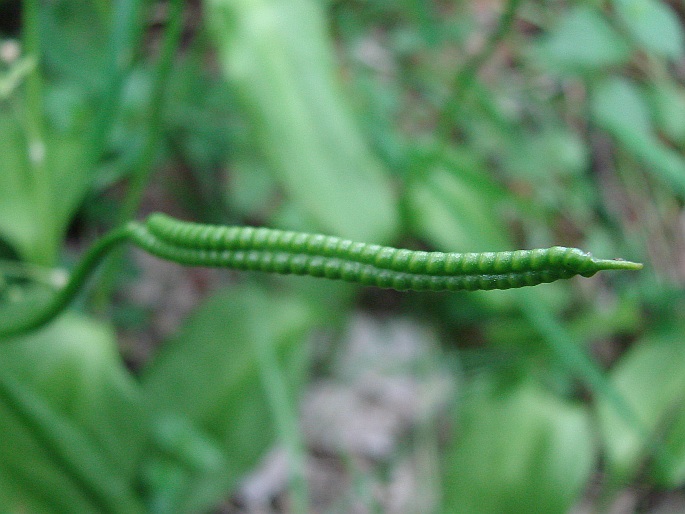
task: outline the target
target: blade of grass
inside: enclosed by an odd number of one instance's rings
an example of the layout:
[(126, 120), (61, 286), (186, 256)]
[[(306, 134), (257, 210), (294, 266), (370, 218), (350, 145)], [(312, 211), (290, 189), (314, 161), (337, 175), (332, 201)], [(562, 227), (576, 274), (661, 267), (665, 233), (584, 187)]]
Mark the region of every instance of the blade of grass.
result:
[(129, 72), (134, 59), (135, 49), (142, 35), (143, 23), (143, 18), (142, 0), (120, 0), (115, 5), (112, 11), (112, 28), (109, 46), (111, 50), (105, 61), (102, 72), (106, 77), (105, 82), (107, 86), (102, 96), (98, 111), (99, 114), (91, 131), (90, 136), (87, 165), (94, 168), (104, 152), (108, 136), (116, 118), (116, 111), (119, 104), (125, 79)]
[(169, 23), (165, 30), (161, 53), (155, 72), (152, 90), (152, 95), (148, 111), (148, 122), (143, 150), (133, 174), (129, 188), (118, 218), (118, 224), (123, 225), (133, 217), (138, 209), (146, 185), (153, 169), (154, 158), (158, 148), (162, 133), (161, 126), (162, 115), (166, 97), (165, 90), (172, 69), (173, 59), (178, 49), (183, 27), (183, 16), (184, 2), (180, 0), (171, 0), (169, 7)]
[[(576, 377), (596, 396), (602, 396), (610, 402), (618, 415), (644, 440), (644, 446), (653, 458), (666, 467), (671, 458), (665, 447), (650, 434), (632, 407), (620, 393), (611, 383), (596, 363), (580, 348), (576, 345), (572, 337), (545, 304), (535, 297), (535, 291), (515, 290), (520, 299), (519, 304), (523, 314), (546, 341), (548, 346), (560, 363)], [(611, 484), (617, 486), (621, 486), (626, 484)]]
[(292, 494), (292, 501), (288, 511), (298, 514), (305, 514), (309, 512), (308, 503), (308, 489), (305, 474), (305, 458), (306, 452), (299, 428), (297, 412), (292, 395), (290, 395), (286, 379), (279, 364), (276, 349), (268, 337), (256, 337), (255, 341), (257, 358), (259, 363), (261, 379), (275, 424), (281, 444), (285, 447), (290, 468), (290, 482)]
[[(130, 184), (122, 206), (117, 216), (117, 225), (122, 226), (133, 217), (138, 209), (146, 186), (151, 175), (162, 132), (162, 115), (166, 99), (165, 90), (172, 69), (173, 59), (178, 48), (182, 32), (184, 2), (180, 0), (172, 0), (169, 7), (168, 24), (164, 32), (162, 47), (155, 72), (150, 102), (146, 118), (148, 122), (145, 133), (145, 139), (142, 150), (132, 175)], [(96, 308), (101, 311), (105, 309), (114, 285), (116, 273), (119, 267), (121, 256), (121, 251), (117, 251), (109, 258), (102, 272), (100, 283), (93, 297)]]

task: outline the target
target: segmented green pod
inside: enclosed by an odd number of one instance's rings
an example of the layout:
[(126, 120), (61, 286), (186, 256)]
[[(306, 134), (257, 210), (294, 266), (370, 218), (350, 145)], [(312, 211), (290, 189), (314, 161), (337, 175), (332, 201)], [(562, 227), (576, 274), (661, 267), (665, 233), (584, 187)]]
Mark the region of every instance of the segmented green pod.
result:
[(33, 311), (29, 317), (0, 318), (0, 338), (18, 334), (34, 329), (50, 321), (71, 302), (102, 258), (117, 245), (128, 240), (159, 257), (186, 265), (220, 267), (330, 278), (397, 290), (436, 291), (507, 289), (535, 285), (579, 275), (588, 277), (601, 270), (621, 269), (632, 270), (642, 269), (642, 264), (619, 260), (601, 260), (574, 248), (555, 247), (547, 249), (521, 250), (511, 252), (451, 253), (414, 251), (354, 242), (335, 237), (262, 228), (213, 226), (183, 222), (155, 213), (144, 223), (132, 222), (112, 232), (94, 244), (75, 269), (68, 283), (41, 310)]
[(158, 214), (149, 217), (144, 227), (140, 227), (132, 233), (136, 243), (150, 252), (163, 258), (189, 265), (228, 267), (237, 269), (317, 276), (400, 290), (479, 290), (504, 289), (535, 285), (579, 275), (588, 277), (603, 269), (639, 269), (642, 265), (618, 260), (599, 260), (575, 248), (555, 247), (544, 249), (475, 253), (449, 253), (414, 251), (355, 242), (335, 237), (263, 228), (217, 226), (183, 222)]

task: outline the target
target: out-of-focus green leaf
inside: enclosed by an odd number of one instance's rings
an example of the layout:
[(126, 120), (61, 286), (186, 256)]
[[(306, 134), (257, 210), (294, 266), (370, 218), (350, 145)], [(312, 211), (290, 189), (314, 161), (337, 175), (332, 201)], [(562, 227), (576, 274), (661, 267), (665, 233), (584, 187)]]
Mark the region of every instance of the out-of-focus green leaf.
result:
[[(25, 512), (48, 513), (60, 510), (66, 512), (75, 509), (84, 512), (97, 510), (97, 505), (93, 503), (87, 491), (82, 486), (78, 478), (66, 472), (61, 461), (54, 454), (52, 449), (40, 437), (26, 420), (21, 417), (0, 392), (0, 429), (3, 435), (0, 444), (0, 504), (6, 512)], [(0, 379), (1, 384), (4, 380), (4, 374)], [(0, 391), (5, 389), (0, 385)]]
[(81, 315), (66, 313), (43, 329), (0, 343), (0, 359), (3, 371), (11, 374), (43, 400), (59, 415), (76, 425), (95, 442), (112, 469), (133, 481), (148, 436), (147, 429), (148, 425), (138, 386), (123, 366), (111, 328)]
[(617, 15), (630, 33), (644, 48), (660, 56), (673, 59), (681, 59), (685, 54), (685, 34), (677, 15), (665, 1), (657, 0), (614, 0), (613, 4)]
[(407, 192), (410, 217), (416, 233), (434, 243), (443, 251), (494, 251), (507, 249), (507, 237), (498, 211), (506, 197), (500, 189), (482, 172), (473, 156), (465, 152), (448, 154), (439, 153), (427, 155), (415, 161), (415, 179)]
[[(682, 389), (678, 397), (674, 402), (672, 410), (668, 414), (671, 425), (664, 439), (665, 441), (664, 452), (666, 456), (664, 461), (655, 460), (650, 469), (650, 477), (658, 486), (666, 488), (678, 488), (685, 484), (685, 411), (680, 400), (683, 394)], [(675, 373), (682, 375), (681, 368)], [(678, 342), (682, 347), (682, 338)]]
[[(315, 320), (309, 307), (297, 298), (272, 291), (268, 293), (259, 287), (247, 285), (221, 291), (209, 299), (191, 318), (179, 333), (168, 343), (143, 374), (142, 381), (149, 405), (159, 423), (168, 424), (170, 419), (190, 439), (205, 448), (218, 448), (221, 459), (209, 459), (207, 467), (179, 464), (178, 455), (163, 469), (172, 470), (174, 462), (185, 470), (183, 478), (172, 476), (182, 484), (194, 483), (195, 487), (186, 489), (178, 498), (176, 508), (182, 511), (196, 511), (211, 507), (235, 485), (242, 475), (250, 469), (273, 440), (274, 433), (270, 410), (261, 382), (256, 344), (274, 345), (294, 392), (303, 379), (308, 349), (305, 337)], [(158, 491), (153, 495), (163, 502)], [(225, 465), (215, 466), (222, 458)]]
[(635, 134), (635, 137), (645, 138), (649, 137), (652, 131), (652, 122), (649, 109), (641, 90), (631, 81), (618, 77), (610, 77), (600, 82), (595, 88), (592, 100), (593, 113), (599, 123), (608, 131), (620, 134), (625, 133)]
[(650, 95), (655, 121), (659, 129), (673, 142), (679, 145), (685, 145), (685, 89), (669, 81), (662, 81), (651, 90)]
[(206, 4), (208, 19), (218, 46), (220, 61), (227, 78), (235, 88), (253, 127), (257, 145), (292, 200), (298, 203), (323, 231), (357, 240), (381, 242), (392, 237), (397, 227), (398, 215), (389, 178), (363, 139), (343, 99), (333, 60), (334, 56), (320, 3), (310, 0), (285, 1), (281, 0), (246, 1), (208, 0)]
[(225, 469), (234, 469), (234, 465), (226, 459), (224, 453), (215, 440), (205, 432), (195, 427), (190, 419), (172, 414), (156, 419), (153, 439), (156, 451), (149, 455), (144, 463), (143, 472), (148, 507), (151, 512), (170, 513), (195, 512), (202, 505), (214, 503), (221, 497), (216, 481), (225, 482)]
[[(11, 506), (21, 511), (40, 512), (84, 512), (143, 513), (143, 507), (137, 493), (133, 476), (120, 468), (107, 453), (107, 448), (95, 441), (82, 426), (55, 410), (46, 399), (38, 395), (32, 384), (25, 384), (10, 371), (4, 369), (0, 376), (0, 473), (0, 497), (3, 508)], [(107, 408), (102, 405), (92, 408)], [(123, 411), (118, 415), (125, 416)]]
[(33, 214), (36, 210), (35, 200), (32, 194), (32, 186), (31, 178), (28, 172), (28, 157), (26, 151), (26, 141), (19, 129), (10, 117), (0, 111), (0, 153), (2, 157), (0, 161), (0, 235), (4, 238), (27, 260), (39, 261), (38, 253), (35, 249), (40, 244), (38, 240), (39, 234)]
[(565, 12), (558, 25), (552, 28), (550, 32), (541, 38), (534, 50), (536, 56), (541, 60), (544, 65), (554, 71), (565, 73), (581, 73), (600, 70), (609, 66), (616, 66), (626, 63), (630, 56), (630, 47), (617, 31), (613, 29), (600, 11), (584, 5), (574, 7)]
[[(6, 239), (25, 260), (40, 264), (53, 265), (71, 216), (81, 200), (89, 184), (89, 173), (84, 167), (82, 140), (72, 135), (50, 132), (46, 135), (45, 159), (51, 180), (52, 209), (48, 211), (37, 207), (37, 185), (29, 167), (27, 142), (19, 123), (4, 111), (0, 110), (0, 186), (0, 236)], [(55, 231), (47, 241), (43, 236), (44, 232), (38, 228), (42, 225), (52, 226)], [(46, 221), (39, 216), (44, 212), (49, 212), (51, 219)]]
[(42, 47), (44, 65), (55, 79), (78, 85), (82, 95), (91, 96), (100, 92), (105, 78), (102, 71), (109, 40), (102, 35), (107, 33), (111, 10), (105, 6), (105, 12), (97, 7), (104, 7), (105, 3), (95, 2), (60, 2), (42, 5), (41, 27)]
[(518, 176), (532, 179), (537, 184), (540, 180), (547, 181), (559, 177), (578, 175), (585, 170), (589, 161), (588, 151), (578, 134), (562, 126), (550, 126), (541, 131), (527, 134), (522, 142), (512, 138), (508, 153), (507, 167)]
[(577, 499), (591, 475), (596, 459), (589, 416), (582, 407), (570, 404), (547, 392), (530, 379), (521, 384), (496, 384), (492, 379), (481, 377), (464, 394), (464, 403), (460, 411), (454, 441), (445, 454), (444, 512), (510, 514), (537, 512), (554, 513), (565, 513)]
[[(611, 372), (610, 379), (613, 385), (633, 409), (647, 431), (653, 435), (664, 433), (671, 434), (671, 425), (675, 417), (683, 419), (682, 398), (685, 393), (685, 347), (683, 343), (682, 332), (679, 330), (651, 336), (634, 345), (621, 359)], [(600, 398), (597, 405), (606, 456), (607, 473), (614, 484), (623, 485), (633, 480), (647, 457), (653, 457), (645, 446), (644, 436), (617, 414), (605, 399)], [(682, 438), (683, 433), (681, 428), (669, 436), (669, 444), (663, 447), (661, 460), (657, 459), (657, 469), (662, 481), (674, 485), (685, 480), (685, 440), (674, 438), (674, 434)]]
[(265, 168), (262, 162), (254, 159), (245, 158), (233, 162), (230, 178), (227, 188), (227, 196), (230, 208), (248, 218), (264, 216), (264, 209), (272, 207), (273, 199), (277, 197), (278, 189), (275, 181)]
[(678, 153), (667, 147), (656, 137), (648, 104), (641, 90), (633, 83), (626, 79), (614, 77), (606, 79), (596, 85), (591, 100), (591, 108), (597, 124), (617, 139), (627, 151), (633, 154), (648, 164), (647, 170), (668, 183), (681, 196), (685, 195), (685, 159)]

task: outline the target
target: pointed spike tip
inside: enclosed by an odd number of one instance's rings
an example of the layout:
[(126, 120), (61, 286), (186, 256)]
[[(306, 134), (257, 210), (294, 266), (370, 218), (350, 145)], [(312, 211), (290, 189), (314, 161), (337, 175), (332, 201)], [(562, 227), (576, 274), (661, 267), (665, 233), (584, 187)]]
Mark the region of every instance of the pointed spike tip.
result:
[(643, 269), (643, 264), (624, 260), (620, 259), (595, 259), (594, 262), (598, 268), (598, 270), (639, 270)]

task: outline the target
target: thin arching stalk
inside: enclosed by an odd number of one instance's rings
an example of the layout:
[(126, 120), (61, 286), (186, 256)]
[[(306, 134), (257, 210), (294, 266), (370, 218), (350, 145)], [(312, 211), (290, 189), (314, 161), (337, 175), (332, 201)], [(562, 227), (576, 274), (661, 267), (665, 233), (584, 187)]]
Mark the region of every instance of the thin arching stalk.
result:
[[(154, 75), (151, 97), (146, 118), (147, 122), (142, 150), (132, 174), (129, 187), (121, 208), (117, 216), (117, 225), (122, 226), (133, 218), (139, 207), (146, 186), (152, 173), (162, 133), (162, 117), (166, 96), (166, 90), (173, 63), (179, 44), (183, 26), (183, 12), (184, 2), (180, 0), (173, 0), (169, 7), (168, 24), (164, 33), (161, 52)], [(98, 290), (94, 298), (95, 305), (102, 309), (107, 304), (113, 285), (120, 258), (116, 252), (110, 263), (106, 264)]]
[(87, 253), (72, 273), (68, 282), (45, 306), (25, 317), (14, 317), (10, 319), (0, 319), (0, 337), (24, 333), (42, 326), (52, 320), (70, 304), (82, 288), (90, 275), (106, 255), (115, 247), (129, 238), (131, 229), (127, 227), (111, 232), (96, 243)]

